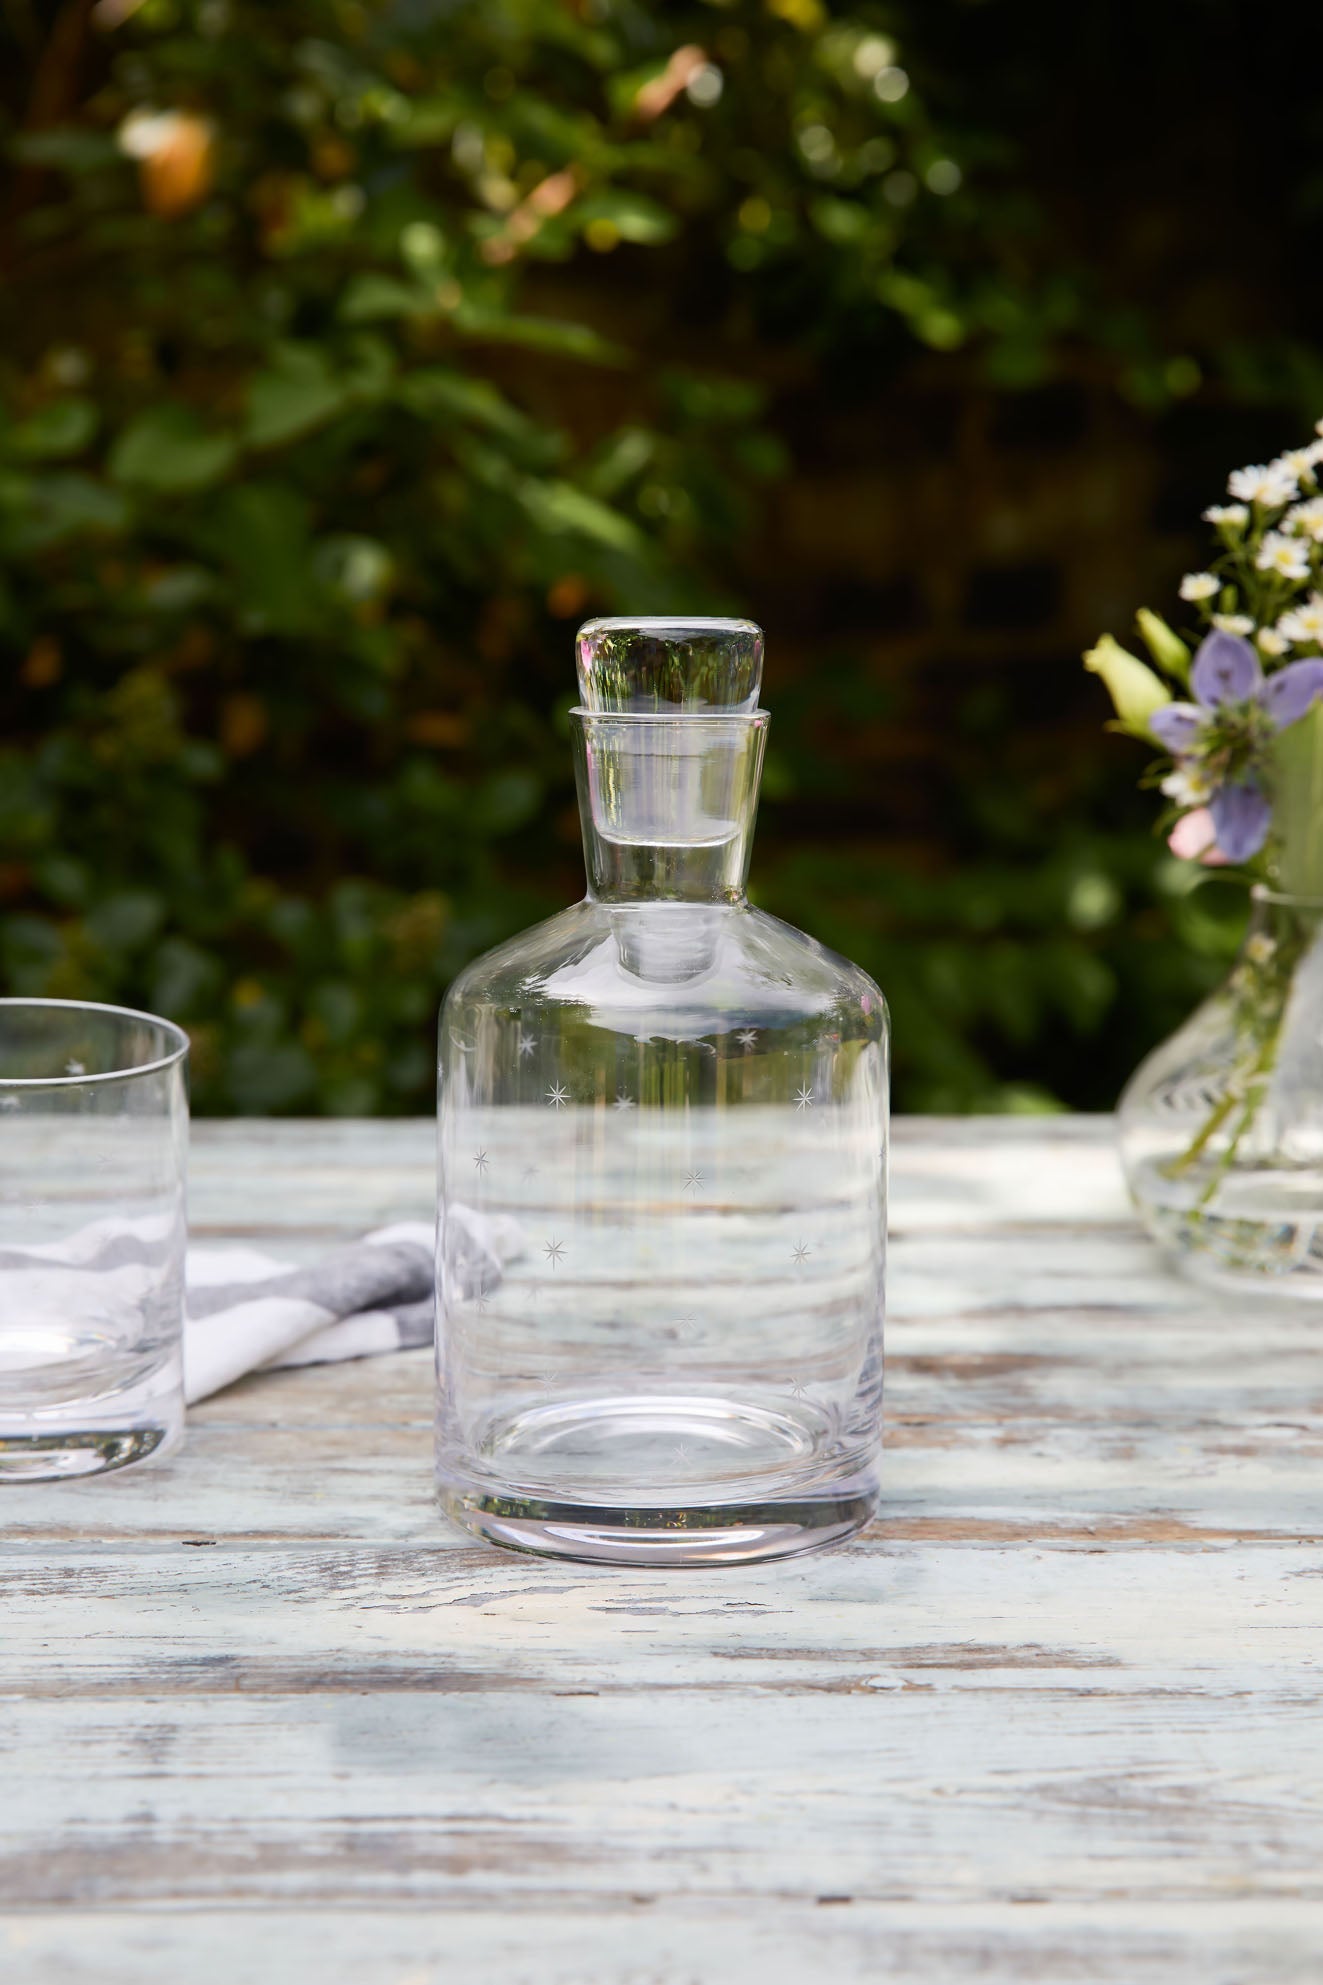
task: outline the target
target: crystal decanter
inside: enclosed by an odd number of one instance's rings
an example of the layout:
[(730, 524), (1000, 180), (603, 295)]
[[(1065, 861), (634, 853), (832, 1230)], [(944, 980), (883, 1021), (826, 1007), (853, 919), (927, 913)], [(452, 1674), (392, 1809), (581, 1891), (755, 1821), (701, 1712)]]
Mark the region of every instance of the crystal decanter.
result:
[(496, 1543), (565, 1557), (628, 1563), (734, 1563), (798, 1552), (852, 1535), (870, 1518), (878, 1495), (887, 1158), (888, 1018), (880, 990), (861, 970), (747, 901), (745, 884), (768, 717), (759, 707), (763, 636), (745, 620), (599, 620), (577, 637), (581, 706), (571, 714), (588, 883), (586, 899), (472, 963), (449, 991), (439, 1025), (438, 1477), (442, 1506), (464, 1527)]

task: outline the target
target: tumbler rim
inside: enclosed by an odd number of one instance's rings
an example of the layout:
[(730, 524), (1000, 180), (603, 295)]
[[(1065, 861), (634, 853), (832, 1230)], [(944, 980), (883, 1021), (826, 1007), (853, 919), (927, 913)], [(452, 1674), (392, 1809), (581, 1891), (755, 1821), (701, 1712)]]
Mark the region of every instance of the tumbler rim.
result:
[(158, 1028), (175, 1043), (168, 1053), (153, 1060), (128, 1067), (85, 1073), (30, 1077), (7, 1076), (0, 1069), (0, 1089), (39, 1089), (82, 1086), (129, 1080), (167, 1070), (186, 1058), (191, 1045), (188, 1034), (176, 1023), (146, 1010), (100, 1002), (17, 995), (0, 997), (0, 1013), (14, 1009), (48, 1009), (73, 1013), (88, 1013), (147, 1023)]

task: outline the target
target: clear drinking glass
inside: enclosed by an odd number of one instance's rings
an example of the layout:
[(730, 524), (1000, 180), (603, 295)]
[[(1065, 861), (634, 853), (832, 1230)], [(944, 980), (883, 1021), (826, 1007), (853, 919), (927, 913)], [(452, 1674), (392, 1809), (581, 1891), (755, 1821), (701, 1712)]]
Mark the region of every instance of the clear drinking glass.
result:
[[(768, 716), (757, 708), (762, 636), (749, 622), (609, 622), (580, 632), (581, 707), (572, 717), (588, 880), (587, 899), (474, 963), (453, 986), (442, 1013), (439, 1062), (438, 1473), (442, 1504), (461, 1524), (493, 1541), (556, 1555), (626, 1562), (735, 1562), (796, 1552), (854, 1533), (876, 1507), (882, 1377), (888, 1026), (883, 996), (863, 972), (748, 902), (744, 888)], [(505, 1265), (499, 1278), (474, 1263), (475, 1221)]]
[(168, 1021), (125, 1009), (62, 1001), (4, 999), (0, 1001), (0, 1482), (83, 1476), (159, 1455), (178, 1443), (183, 1429), (182, 1330), (184, 1292), (187, 1037)]

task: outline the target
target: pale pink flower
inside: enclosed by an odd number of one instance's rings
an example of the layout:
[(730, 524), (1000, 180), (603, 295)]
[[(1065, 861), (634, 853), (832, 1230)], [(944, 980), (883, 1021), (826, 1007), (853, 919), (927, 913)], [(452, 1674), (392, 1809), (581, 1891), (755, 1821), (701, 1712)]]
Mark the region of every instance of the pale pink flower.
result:
[(1184, 815), (1175, 825), (1168, 838), (1168, 846), (1171, 852), (1182, 859), (1197, 860), (1206, 866), (1227, 865), (1228, 858), (1216, 846), (1216, 833), (1211, 812), (1204, 806)]

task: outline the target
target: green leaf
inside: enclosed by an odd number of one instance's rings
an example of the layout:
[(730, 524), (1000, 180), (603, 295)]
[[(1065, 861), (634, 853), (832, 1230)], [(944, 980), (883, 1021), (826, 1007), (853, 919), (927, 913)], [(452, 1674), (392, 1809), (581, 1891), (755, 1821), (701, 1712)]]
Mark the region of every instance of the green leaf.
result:
[(307, 503), (296, 491), (278, 483), (251, 482), (226, 490), (211, 510), (200, 538), (232, 575), (235, 605), (241, 626), (253, 632), (301, 633), (314, 624), (315, 592), (309, 573), (309, 516)]
[(540, 430), (489, 381), (474, 378), (449, 368), (431, 367), (417, 370), (403, 377), (397, 388), (397, 399), (412, 412), (425, 419), (448, 413), (513, 439), (532, 438)]
[(112, 952), (128, 952), (138, 949), (157, 933), (165, 917), (165, 906), (158, 894), (143, 890), (119, 892), (102, 897), (87, 914), (83, 926), (94, 944)]
[(1311, 898), (1323, 897), (1323, 706), (1315, 703), (1301, 719), (1277, 733), (1273, 746), (1273, 776), (1274, 836), (1278, 849), (1278, 883), (1287, 893)]
[(111, 136), (73, 127), (18, 134), (11, 142), (11, 153), (23, 164), (56, 168), (73, 175), (104, 171), (111, 166), (124, 163), (124, 156)]
[(612, 549), (637, 555), (646, 549), (647, 540), (633, 522), (598, 499), (564, 481), (546, 481), (528, 478), (520, 486), (519, 495), (525, 509), (541, 528), (554, 532), (564, 531), (578, 533)]
[(113, 481), (165, 494), (184, 493), (212, 487), (226, 476), (238, 455), (235, 441), (229, 436), (208, 431), (190, 409), (176, 403), (164, 403), (141, 413), (119, 436), (111, 451), (108, 466)]
[(250, 380), (245, 437), (250, 445), (261, 448), (278, 446), (308, 433), (343, 410), (350, 397), (343, 382), (337, 378), (323, 352), (315, 345), (290, 343), (279, 347), (271, 365)]
[(12, 554), (29, 555), (87, 531), (119, 532), (127, 526), (130, 510), (122, 495), (84, 474), (69, 472), (18, 478), (13, 485), (0, 492), (0, 545)]
[(455, 328), (476, 342), (511, 344), (552, 354), (602, 364), (620, 365), (629, 362), (628, 352), (585, 325), (542, 317), (513, 315), (464, 304), (454, 313)]
[(74, 398), (54, 403), (40, 410), (12, 429), (4, 439), (9, 452), (30, 460), (59, 460), (78, 455), (88, 446), (97, 431), (99, 417), (95, 404), (85, 399)]
[(396, 370), (395, 355), (390, 343), (380, 334), (360, 331), (351, 341), (345, 354), (341, 380), (346, 396), (353, 401), (365, 404), (380, 401), (393, 383)]
[(243, 1113), (262, 1114), (308, 1104), (316, 1095), (317, 1069), (306, 1049), (294, 1041), (269, 1046), (262, 1042), (244, 1042), (232, 1047), (228, 1063), (228, 1083), (234, 1105)]
[(524, 825), (535, 815), (542, 796), (541, 782), (530, 772), (523, 769), (493, 775), (478, 787), (471, 800), (472, 818), (479, 831), (495, 835), (508, 833)]
[(657, 437), (645, 429), (627, 426), (611, 438), (595, 462), (590, 473), (593, 494), (600, 498), (609, 499), (622, 489), (654, 459), (657, 449)]
[(573, 209), (573, 217), (583, 227), (595, 220), (605, 220), (612, 225), (623, 240), (642, 245), (655, 245), (671, 240), (678, 231), (678, 221), (666, 208), (644, 195), (617, 188), (606, 188), (583, 197)]
[(400, 148), (424, 149), (448, 143), (462, 114), (460, 104), (450, 94), (434, 97), (419, 97), (408, 100), (404, 114), (389, 125), (389, 137), (392, 144)]
[[(810, 211), (813, 226), (824, 239), (836, 246), (849, 247), (857, 244), (875, 229), (876, 223), (870, 210), (859, 201), (823, 196), (813, 202)], [(894, 306), (906, 311), (907, 307), (894, 293), (883, 298)]]
[(360, 604), (380, 598), (389, 589), (394, 571), (394, 562), (388, 549), (378, 541), (361, 535), (339, 534), (325, 539), (317, 546), (312, 562), (317, 578), (332, 596), (352, 604)]
[(427, 291), (421, 287), (380, 273), (368, 272), (356, 276), (349, 284), (341, 300), (337, 313), (342, 322), (353, 324), (367, 323), (426, 313), (431, 306)]
[(1109, 635), (1104, 635), (1084, 657), (1085, 668), (1101, 676), (1111, 697), (1121, 726), (1138, 737), (1150, 737), (1148, 723), (1153, 713), (1173, 700), (1169, 689), (1143, 662), (1126, 651)]
[(1188, 683), (1191, 663), (1190, 650), (1161, 617), (1146, 608), (1141, 608), (1136, 615), (1136, 625), (1155, 662), (1183, 684)]

